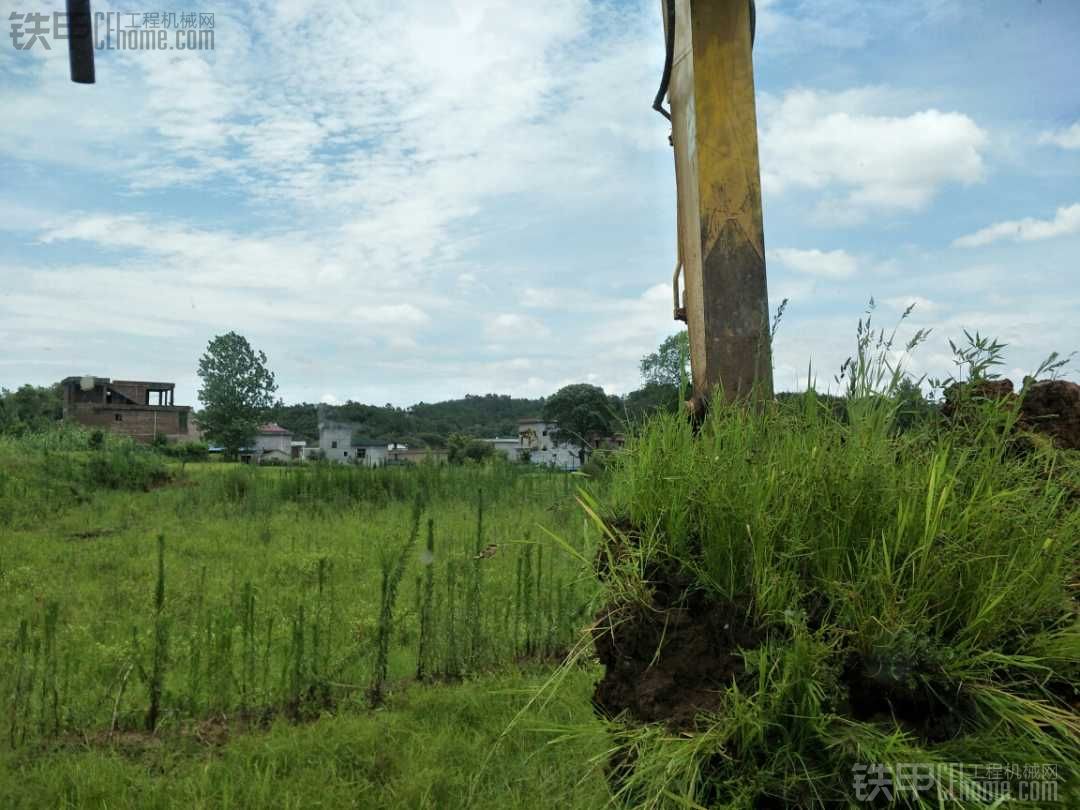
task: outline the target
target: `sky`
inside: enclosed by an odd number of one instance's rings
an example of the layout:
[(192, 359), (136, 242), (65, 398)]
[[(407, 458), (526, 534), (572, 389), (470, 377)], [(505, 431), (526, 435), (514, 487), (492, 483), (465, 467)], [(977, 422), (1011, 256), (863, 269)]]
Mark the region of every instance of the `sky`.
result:
[[(217, 7), (174, 3), (168, 9), (214, 13), (214, 50), (98, 50), (96, 86), (69, 83), (65, 42), (17, 50), (6, 35), (0, 51), (0, 387), (48, 383), (73, 374), (176, 381), (176, 403), (196, 404), (198, 358), (212, 336), (237, 330), (267, 354), (283, 400), (408, 404), (490, 392), (535, 397), (584, 380), (621, 394), (639, 386), (639, 359), (681, 326), (671, 320), (670, 279), (675, 257), (675, 189), (668, 123), (651, 109), (664, 58), (660, 0), (401, 0), (376, 2), (232, 0)], [(949, 344), (976, 330), (1008, 344), (1002, 373), (1018, 381), (1050, 353), (1080, 350), (1080, 2), (1066, 0), (759, 0), (755, 69), (770, 307), (789, 301), (773, 346), (776, 388), (828, 387), (855, 344), (856, 324), (874, 298), (874, 323), (890, 327), (915, 303), (899, 334), (931, 328), (927, 343), (902, 360), (915, 376), (954, 373)], [(0, 1), (0, 13), (62, 10), (63, 3)], [(142, 12), (163, 9), (94, 1), (94, 11)]]

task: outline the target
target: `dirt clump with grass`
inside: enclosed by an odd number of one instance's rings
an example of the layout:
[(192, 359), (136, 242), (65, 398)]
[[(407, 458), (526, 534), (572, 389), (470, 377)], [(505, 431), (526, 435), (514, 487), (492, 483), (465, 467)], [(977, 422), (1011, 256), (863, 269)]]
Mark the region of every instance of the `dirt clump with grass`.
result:
[(740, 649), (757, 647), (762, 632), (748, 620), (748, 607), (718, 601), (703, 590), (691, 588), (692, 580), (673, 565), (657, 566), (650, 574), (651, 602), (647, 605), (610, 605), (601, 610), (594, 630), (594, 647), (606, 673), (596, 685), (593, 704), (602, 715), (612, 719), (626, 713), (636, 721), (663, 722), (674, 731), (692, 728), (699, 713), (720, 710), (723, 691), (745, 673)]
[(952, 420), (977, 420), (977, 404), (996, 401), (1008, 409), (1018, 409), (1016, 428), (1047, 436), (1059, 449), (1080, 450), (1080, 384), (1065, 380), (1026, 380), (1024, 390), (1016, 392), (1010, 379), (993, 379), (952, 385), (946, 392), (942, 412), (945, 417)]
[(1061, 449), (1080, 450), (1080, 384), (1062, 380), (1046, 380), (1031, 384), (1024, 394), (1021, 407), (1021, 413), (1024, 424), (1031, 429), (1049, 435)]

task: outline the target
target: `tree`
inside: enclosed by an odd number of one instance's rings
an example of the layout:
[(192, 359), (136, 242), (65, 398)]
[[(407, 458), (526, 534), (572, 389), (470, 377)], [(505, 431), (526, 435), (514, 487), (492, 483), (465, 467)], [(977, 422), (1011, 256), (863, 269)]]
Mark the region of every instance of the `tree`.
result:
[(657, 351), (643, 357), (640, 363), (640, 371), (646, 385), (662, 385), (674, 387), (678, 390), (689, 377), (689, 347), (688, 332), (683, 330), (663, 340)]
[(622, 401), (622, 409), (624, 413), (626, 422), (630, 425), (639, 425), (650, 415), (659, 411), (676, 412), (679, 408), (678, 388), (670, 385), (654, 383), (648, 383), (641, 388), (626, 394)]
[(452, 433), (447, 440), (448, 456), (448, 461), (453, 464), (462, 464), (469, 460), (480, 463), (494, 457), (495, 453), (494, 447), (491, 443), (460, 433)]
[(610, 401), (602, 388), (584, 383), (565, 386), (545, 402), (543, 413), (545, 421), (558, 423), (553, 439), (558, 443), (571, 443), (579, 446), (579, 458), (583, 464), (587, 457), (590, 440), (596, 437), (610, 435), (615, 420)]
[(210, 440), (221, 444), (228, 458), (235, 458), (241, 448), (251, 443), (266, 413), (274, 404), (273, 394), (277, 389), (273, 373), (266, 368), (267, 359), (263, 351), (254, 351), (246, 338), (234, 332), (212, 338), (199, 362), (198, 372), (203, 382), (197, 396), (205, 407), (197, 419)]
[(0, 433), (16, 435), (47, 429), (62, 418), (62, 395), (58, 384), (46, 387), (40, 387), (26, 384), (13, 391), (0, 388)]

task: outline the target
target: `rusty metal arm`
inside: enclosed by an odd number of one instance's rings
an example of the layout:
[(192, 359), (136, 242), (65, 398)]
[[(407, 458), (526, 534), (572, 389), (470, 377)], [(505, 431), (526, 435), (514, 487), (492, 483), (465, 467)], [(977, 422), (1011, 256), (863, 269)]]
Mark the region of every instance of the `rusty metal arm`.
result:
[(672, 281), (675, 318), (684, 317), (688, 325), (695, 410), (701, 411), (714, 391), (720, 390), (724, 399), (771, 398), (772, 376), (752, 54), (756, 9), (750, 0), (662, 0), (666, 40), (672, 43), (668, 89), (678, 195), (678, 256)]

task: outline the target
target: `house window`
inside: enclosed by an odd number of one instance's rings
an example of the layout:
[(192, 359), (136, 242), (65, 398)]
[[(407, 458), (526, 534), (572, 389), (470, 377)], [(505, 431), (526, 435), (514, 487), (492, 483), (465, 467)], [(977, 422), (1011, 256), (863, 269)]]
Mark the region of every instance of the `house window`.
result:
[(348, 457), (348, 451), (346, 450), (347, 451), (343, 451), (343, 457)]
[(357, 458), (366, 458), (366, 448), (358, 448), (357, 453)]
[(179, 415), (179, 433), (188, 433), (188, 416), (187, 412), (181, 412)]
[(332, 449), (337, 449), (337, 441), (332, 441), (331, 445)]
[(122, 414), (120, 413), (116, 413), (115, 416), (115, 421), (119, 422), (122, 421)]

